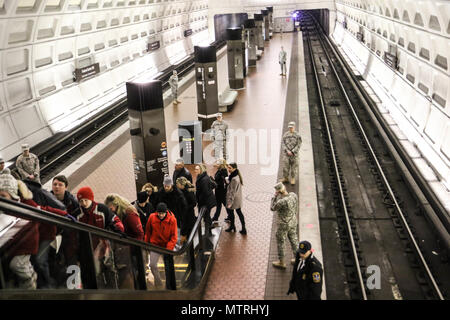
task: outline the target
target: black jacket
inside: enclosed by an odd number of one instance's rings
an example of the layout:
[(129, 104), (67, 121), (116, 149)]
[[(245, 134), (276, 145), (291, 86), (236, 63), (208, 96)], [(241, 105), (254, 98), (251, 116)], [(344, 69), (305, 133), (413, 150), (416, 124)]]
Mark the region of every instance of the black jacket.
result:
[(215, 190), (215, 193), (216, 201), (224, 203), (226, 199), (226, 194), (227, 186), (225, 180), (226, 177), (228, 177), (228, 173), (227, 169), (223, 168), (222, 168), (215, 173), (214, 180), (216, 182), (217, 186)]
[(175, 186), (176, 182), (177, 178), (184, 177), (186, 177), (192, 184), (192, 176), (190, 172), (184, 166), (183, 168), (177, 171), (177, 170), (174, 171), (173, 176), (173, 182)]
[(151, 213), (155, 212), (155, 209), (151, 202), (146, 203), (144, 207), (139, 206), (139, 205), (136, 200), (133, 204), (137, 211), (139, 215), (140, 220), (144, 231), (145, 232), (148, 219)]
[(305, 261), (305, 266), (299, 270), (297, 270), (300, 262), (300, 256), (298, 252), (297, 252), (291, 280), (290, 282), (289, 293), (296, 291), (299, 300), (320, 300), (321, 293), (322, 289), (323, 275), (323, 271), (321, 263), (311, 254)]
[(184, 217), (186, 213), (187, 204), (184, 196), (182, 192), (175, 186), (173, 186), (173, 190), (170, 192), (166, 192), (163, 187), (158, 193), (156, 197), (157, 201), (156, 203), (164, 202), (167, 206), (170, 211), (174, 214), (177, 221), (178, 229), (183, 225)]
[(205, 206), (209, 209), (213, 208), (212, 207), (216, 206), (216, 201), (215, 196), (213, 192), (212, 184), (210, 178), (207, 174), (208, 173), (204, 172), (197, 177), (196, 184), (196, 192), (197, 202), (199, 209), (204, 206)]
[(185, 216), (185, 220), (183, 224), (181, 229), (180, 234), (184, 236), (189, 236), (190, 232), (191, 232), (196, 220), (195, 214), (195, 210), (194, 209), (197, 203), (194, 189), (189, 189), (185, 187), (182, 191), (187, 203), (186, 213)]
[[(79, 204), (77, 200), (73, 194), (66, 190), (64, 194), (64, 198), (62, 201), (62, 202), (65, 206), (68, 213), (74, 217), (77, 217), (80, 213), (80, 209)], [(53, 194), (53, 191), (50, 192)]]

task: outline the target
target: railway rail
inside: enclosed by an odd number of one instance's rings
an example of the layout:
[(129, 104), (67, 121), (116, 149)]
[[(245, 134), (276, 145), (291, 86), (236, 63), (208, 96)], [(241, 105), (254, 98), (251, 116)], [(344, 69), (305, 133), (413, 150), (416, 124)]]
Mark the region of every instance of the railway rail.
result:
[[(317, 122), (320, 126), (324, 157), (322, 163), (330, 177), (324, 179), (324, 185), (331, 190), (334, 215), (321, 212), (321, 220), (333, 220), (337, 229), (342, 256), (338, 259), (343, 263), (349, 299), (444, 299), (449, 283), (448, 260), (436, 259), (429, 248), (440, 247), (432, 225), (426, 222), (424, 216), (417, 213), (417, 204), (399, 173), (397, 167), (379, 137), (376, 128), (363, 108), (356, 90), (344, 76), (345, 73), (331, 45), (322, 33), (312, 17), (306, 15), (301, 23), (311, 66), (317, 101)], [(369, 287), (368, 282), (368, 269), (376, 266), (380, 272), (382, 289)], [(412, 210), (416, 214), (409, 214)]]
[[(66, 167), (94, 145), (113, 132), (117, 128), (128, 121), (127, 99), (123, 98), (112, 104), (106, 109), (70, 131), (66, 133), (58, 133), (46, 140), (31, 149), (31, 152), (39, 156), (40, 164), (40, 173), (42, 185), (49, 180), (56, 174)], [(161, 80), (163, 83), (163, 91), (169, 87), (168, 80), (173, 70), (177, 70), (179, 76), (182, 77), (188, 73), (193, 69), (195, 64), (193, 55), (190, 55), (180, 63), (165, 70), (156, 80)], [(211, 44), (218, 50), (225, 45), (225, 41), (218, 41)], [(10, 168), (13, 172), (16, 171), (14, 163)], [(9, 160), (15, 163), (16, 158)]]

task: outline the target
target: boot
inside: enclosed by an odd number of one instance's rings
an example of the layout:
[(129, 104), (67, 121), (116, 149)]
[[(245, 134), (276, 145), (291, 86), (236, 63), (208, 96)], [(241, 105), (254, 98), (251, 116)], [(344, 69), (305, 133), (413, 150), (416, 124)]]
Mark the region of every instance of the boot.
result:
[(295, 178), (291, 178), (290, 180), (290, 184), (292, 185), (296, 185), (294, 184), (296, 183)]
[(235, 232), (236, 230), (235, 226), (230, 226), (229, 228), (224, 231), (226, 232)]
[(275, 268), (286, 269), (286, 264), (283, 262), (285, 261), (279, 260), (275, 261), (273, 261), (272, 264)]
[(245, 227), (240, 231), (239, 232), (243, 235), (247, 235), (247, 232)]
[(179, 103), (175, 100), (174, 102), (173, 100), (173, 104), (176, 105)]
[(176, 101), (177, 104), (181, 103), (181, 101), (177, 100)]

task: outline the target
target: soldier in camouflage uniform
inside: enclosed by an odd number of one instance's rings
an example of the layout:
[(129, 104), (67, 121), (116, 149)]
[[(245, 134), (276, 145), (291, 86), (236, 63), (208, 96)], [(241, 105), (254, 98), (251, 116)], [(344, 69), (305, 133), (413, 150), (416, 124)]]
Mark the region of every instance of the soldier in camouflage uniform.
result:
[(178, 99), (178, 80), (177, 71), (175, 70), (173, 70), (173, 74), (172, 75), (169, 79), (169, 83), (171, 88), (173, 99), (174, 99), (173, 104), (177, 104), (181, 103)]
[(222, 113), (217, 113), (217, 120), (214, 121), (211, 126), (212, 132), (212, 136), (214, 143), (214, 155), (215, 159), (227, 159), (226, 147), (226, 143), (228, 136), (228, 124), (222, 120)]
[(291, 177), (290, 181), (291, 185), (295, 185), (295, 181), (298, 171), (298, 154), (301, 146), (302, 140), (298, 132), (295, 131), (295, 122), (289, 122), (288, 127), (289, 131), (284, 134), (282, 140), (283, 150), (282, 148), (283, 158), (283, 178), (282, 182), (286, 184), (289, 180), (289, 173), (291, 173)]
[(23, 153), (17, 158), (16, 163), (16, 168), (17, 168), (22, 180), (26, 179), (40, 183), (40, 173), (39, 160), (37, 156), (29, 152), (30, 149), (28, 144), (23, 144), (22, 149)]
[[(286, 190), (284, 185), (280, 182), (274, 187), (276, 191), (275, 195), (271, 201), (271, 211), (278, 211), (278, 226), (276, 234), (279, 260), (272, 263), (274, 267), (286, 269), (286, 265), (284, 261), (285, 254), (284, 247), (286, 236), (289, 238), (294, 256), (296, 255), (298, 239), (298, 227), (296, 213), (297, 215), (298, 203), (296, 193), (288, 193)], [(295, 263), (295, 259), (291, 259), (291, 263)]]

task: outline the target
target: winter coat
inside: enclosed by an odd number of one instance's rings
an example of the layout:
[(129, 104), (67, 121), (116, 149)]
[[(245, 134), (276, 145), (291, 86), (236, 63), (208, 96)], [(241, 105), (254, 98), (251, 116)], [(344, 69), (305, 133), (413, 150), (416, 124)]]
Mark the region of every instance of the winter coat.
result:
[(169, 250), (173, 250), (177, 242), (177, 222), (175, 217), (173, 213), (168, 210), (166, 216), (163, 220), (160, 220), (156, 212), (151, 214), (148, 220), (146, 227), (145, 238), (145, 242), (165, 248)]
[(151, 213), (155, 212), (155, 209), (151, 202), (146, 203), (144, 207), (140, 207), (136, 200), (136, 202), (135, 201), (134, 206), (139, 214), (139, 217), (144, 231), (145, 233), (145, 228), (149, 217)]
[(181, 177), (184, 177), (192, 183), (192, 176), (190, 172), (184, 167), (179, 170), (175, 170), (173, 174), (173, 183), (176, 184), (176, 180)]
[(209, 210), (216, 205), (216, 200), (213, 191), (212, 184), (210, 178), (207, 174), (207, 172), (204, 172), (197, 177), (196, 182), (196, 192), (197, 202), (199, 209), (205, 205)]
[[(50, 192), (42, 188), (40, 184), (34, 181), (25, 180), (24, 182), (27, 186), (33, 193), (33, 200), (42, 210), (46, 211), (63, 216), (67, 215), (66, 208), (64, 204), (60, 201)], [(39, 241), (54, 240), (56, 236), (57, 227), (54, 225), (46, 223), (39, 223)]]
[(228, 175), (228, 172), (226, 168), (222, 168), (215, 173), (214, 180), (216, 182), (217, 186), (215, 190), (215, 195), (216, 201), (217, 203), (222, 202), (220, 203), (225, 203), (226, 199), (226, 193), (227, 185), (225, 179)]
[(143, 240), (144, 238), (144, 233), (142, 224), (140, 219), (139, 214), (134, 206), (131, 206), (126, 209), (124, 214), (122, 217), (122, 221), (124, 228), (125, 233), (129, 236), (138, 240)]
[[(70, 192), (66, 190), (64, 194), (64, 198), (62, 201), (65, 207), (67, 212), (71, 215), (75, 217), (77, 217), (80, 213), (80, 207), (78, 202), (75, 196), (70, 193)], [(53, 194), (53, 191), (50, 192)]]
[(194, 209), (197, 203), (196, 200), (195, 189), (193, 188), (189, 188), (185, 187), (182, 191), (187, 203), (186, 213), (185, 217), (185, 221), (184, 221), (181, 229), (180, 234), (184, 236), (189, 236), (190, 232), (191, 232), (196, 220), (195, 214), (195, 210)]
[(237, 174), (235, 175), (230, 175), (231, 179), (227, 188), (226, 200), (227, 208), (231, 205), (230, 209), (234, 210), (242, 207), (242, 186), (240, 182), (239, 176)]
[(109, 208), (102, 204), (92, 201), (91, 207), (87, 209), (81, 207), (81, 211), (77, 218), (78, 221), (103, 229), (107, 229), (113, 231), (124, 232), (124, 227), (121, 221), (118, 216), (109, 210)]
[[(12, 257), (22, 255), (33, 255), (37, 254), (39, 246), (39, 228), (40, 222), (36, 221), (24, 219), (20, 218), (26, 223), (18, 232), (14, 237), (9, 254)], [(30, 199), (25, 199), (21, 198), (21, 202), (30, 206), (35, 207), (39, 207), (37, 203)], [(9, 215), (15, 216), (13, 213)]]
[(163, 187), (157, 194), (157, 204), (163, 202), (167, 205), (168, 210), (174, 214), (178, 224), (178, 226), (180, 229), (184, 221), (185, 211), (187, 206), (186, 201), (184, 197), (182, 192), (174, 185), (171, 192), (166, 192)]

